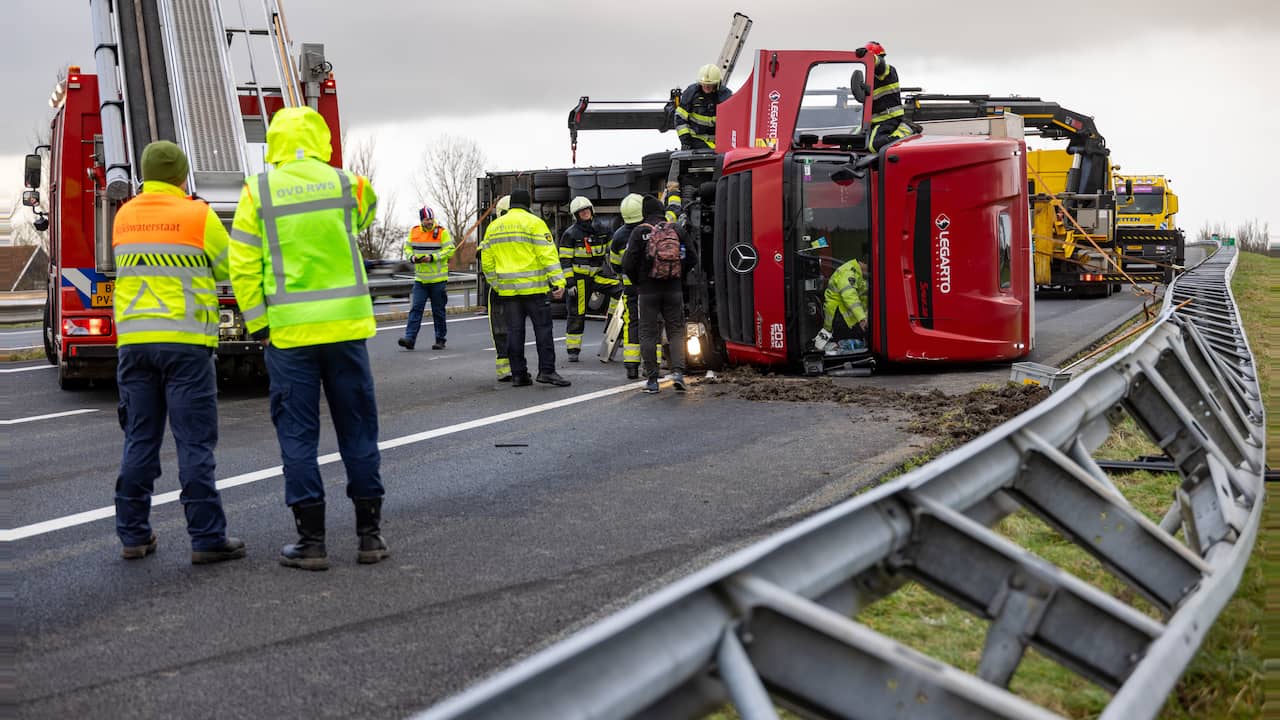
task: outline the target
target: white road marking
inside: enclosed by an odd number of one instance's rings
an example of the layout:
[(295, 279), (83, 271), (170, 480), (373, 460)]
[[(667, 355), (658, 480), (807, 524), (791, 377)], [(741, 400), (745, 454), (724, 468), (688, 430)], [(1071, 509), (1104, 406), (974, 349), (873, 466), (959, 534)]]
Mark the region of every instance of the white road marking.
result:
[[(634, 390), (643, 385), (644, 380), (614, 387), (430, 430), (379, 442), (380, 450), (388, 450), (499, 423), (591, 401)], [(9, 542), (37, 536), (115, 516), (114, 506), (107, 506), (16, 528), (0, 530), (0, 542)], [(216, 485), (220, 490), (282, 476), (282, 466), (276, 466), (235, 476), (217, 481)], [(178, 501), (180, 490), (153, 495), (152, 507)], [(337, 452), (317, 457), (317, 463), (322, 466), (338, 462), (341, 458)]]
[(54, 369), (56, 366), (46, 364), (44, 365), (28, 366), (16, 368), (12, 368), (0, 369), (0, 373), (14, 373), (38, 370), (50, 369)]
[[(524, 346), (527, 347), (536, 345), (536, 340), (534, 341), (524, 343)], [(553, 338), (553, 342), (557, 342), (565, 340), (567, 338), (563, 337), (559, 337)], [(491, 346), (484, 349), (487, 351), (495, 351), (496, 347)]]
[(9, 352), (27, 350), (32, 350), (37, 348), (40, 346), (31, 345), (27, 346), (9, 347), (4, 348), (0, 348), (0, 352)]
[[(479, 315), (478, 316), (450, 319), (445, 322), (453, 323), (477, 320), (482, 319), (488, 319), (488, 315)], [(398, 325), (386, 325), (377, 327), (377, 332), (381, 332), (385, 330), (403, 329), (407, 326), (403, 323)], [(424, 317), (424, 326), (430, 326), (429, 316)]]
[(0, 425), (13, 425), (43, 420), (77, 415), (89, 413), (98, 412), (98, 409), (78, 409), (74, 410), (61, 412), (8, 420), (0, 420)]

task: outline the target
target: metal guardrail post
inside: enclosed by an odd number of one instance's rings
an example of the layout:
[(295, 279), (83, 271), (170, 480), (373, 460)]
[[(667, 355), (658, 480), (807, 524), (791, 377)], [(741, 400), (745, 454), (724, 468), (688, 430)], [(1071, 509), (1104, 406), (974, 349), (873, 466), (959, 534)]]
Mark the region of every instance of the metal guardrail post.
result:
[[(1264, 414), (1253, 358), (1227, 283), (1237, 260), (1235, 248), (1227, 247), (1173, 283), (1160, 318), (1141, 338), (1020, 416), (939, 459), (786, 529), (667, 587), (421, 714), (419, 719), (697, 717), (729, 699), (745, 717), (771, 717), (765, 690), (817, 717), (1048, 718), (1058, 716), (1009, 691), (1008, 683), (1029, 646), (1112, 693), (1104, 720), (1153, 718), (1237, 586), (1258, 534), (1264, 495)], [(990, 624), (977, 676), (929, 658), (856, 622), (856, 613), (912, 579)], [(1091, 455), (1126, 414), (1158, 445), (1181, 477), (1175, 501), (1158, 524), (1131, 506)], [(990, 526), (1020, 507), (1037, 515), (1158, 609), (1157, 620), (991, 531)]]

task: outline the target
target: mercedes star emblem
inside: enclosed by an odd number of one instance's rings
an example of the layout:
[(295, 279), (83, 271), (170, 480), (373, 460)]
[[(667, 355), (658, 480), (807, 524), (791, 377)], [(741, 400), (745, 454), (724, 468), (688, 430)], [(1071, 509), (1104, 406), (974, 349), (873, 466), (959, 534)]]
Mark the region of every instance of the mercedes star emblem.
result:
[(758, 260), (758, 255), (756, 249), (750, 245), (746, 244), (738, 244), (729, 249), (728, 259), (730, 268), (735, 272), (739, 274), (745, 274), (749, 273), (756, 267)]

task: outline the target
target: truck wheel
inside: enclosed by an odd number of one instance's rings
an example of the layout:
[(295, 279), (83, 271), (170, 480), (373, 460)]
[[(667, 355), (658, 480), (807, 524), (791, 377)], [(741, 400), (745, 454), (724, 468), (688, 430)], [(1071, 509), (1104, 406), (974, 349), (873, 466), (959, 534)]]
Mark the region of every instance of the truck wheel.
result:
[(58, 377), (59, 388), (64, 391), (75, 391), (85, 389), (88, 385), (88, 381), (82, 378), (70, 377), (66, 362), (59, 362), (58, 365), (59, 372)]
[(659, 176), (666, 177), (669, 172), (672, 151), (664, 151), (656, 153), (652, 153), (644, 155), (641, 162), (641, 174), (645, 176)]
[(51, 317), (52, 311), (51, 305), (48, 299), (47, 299), (42, 319), (42, 335), (45, 353), (47, 361), (53, 365), (57, 365), (58, 361), (56, 347), (54, 343), (52, 321)]
[(544, 172), (537, 172), (533, 174), (533, 184), (534, 188), (547, 188), (568, 187), (567, 171), (546, 171)]
[(540, 202), (562, 203), (570, 201), (570, 189), (567, 187), (544, 187), (542, 188), (535, 188), (533, 192), (533, 201)]

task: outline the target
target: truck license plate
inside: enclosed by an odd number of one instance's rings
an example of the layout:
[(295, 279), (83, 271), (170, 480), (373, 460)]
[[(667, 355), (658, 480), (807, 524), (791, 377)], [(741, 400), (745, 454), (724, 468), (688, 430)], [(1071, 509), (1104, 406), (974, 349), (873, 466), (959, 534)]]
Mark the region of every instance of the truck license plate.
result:
[(114, 280), (95, 283), (94, 292), (91, 301), (91, 306), (95, 308), (111, 307), (113, 303)]

